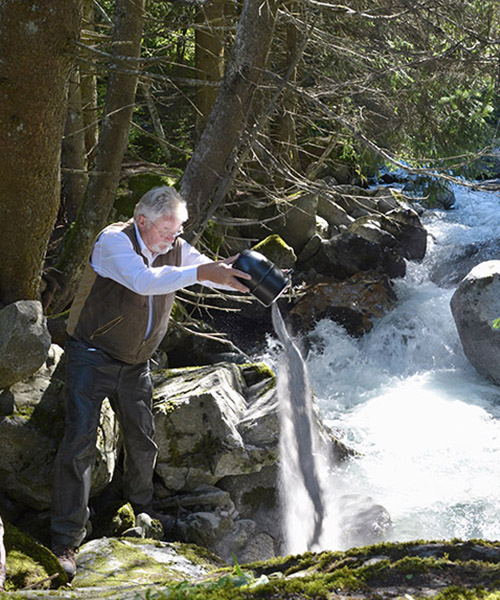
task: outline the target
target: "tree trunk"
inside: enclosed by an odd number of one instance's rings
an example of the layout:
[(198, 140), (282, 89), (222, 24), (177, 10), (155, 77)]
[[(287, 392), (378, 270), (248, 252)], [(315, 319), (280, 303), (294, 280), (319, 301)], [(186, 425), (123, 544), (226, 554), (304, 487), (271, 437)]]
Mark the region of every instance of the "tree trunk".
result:
[[(98, 141), (98, 133), (97, 78), (93, 68), (87, 64), (80, 66), (81, 80), (81, 91), (82, 113), (84, 127), (85, 143), (87, 158), (87, 163), (89, 167), (93, 165)], [(83, 27), (90, 31), (94, 31), (94, 0), (83, 0)]]
[(74, 225), (65, 236), (62, 255), (56, 266), (57, 279), (60, 286), (51, 302), (46, 302), (50, 307), (50, 312), (58, 312), (63, 310), (71, 303), (82, 273), (89, 257), (95, 236), (105, 225), (114, 202), (120, 176), (121, 165), (127, 146), (129, 129), (133, 111), (138, 77), (136, 73), (138, 66), (136, 59), (140, 56), (144, 4), (145, 0), (117, 0), (115, 11), (111, 69), (108, 81), (104, 117), (102, 122), (94, 169), (91, 171), (86, 195)]
[[(196, 48), (195, 53), (196, 77), (213, 84), (218, 84), (222, 80), (224, 68), (224, 8), (225, 0), (215, 0), (199, 7), (196, 14)], [(200, 136), (206, 124), (209, 115), (218, 93), (218, 85), (201, 85), (197, 90), (195, 102), (197, 111), (196, 124), (197, 137)]]
[(153, 95), (151, 92), (151, 86), (150, 82), (142, 82), (141, 88), (145, 99), (158, 143), (162, 150), (165, 161), (169, 161), (171, 157), (171, 153), (167, 143), (159, 112), (158, 112)]
[(1, 71), (0, 84), (1, 109), (0, 114), (0, 201), (2, 220), (2, 234), (0, 238), (0, 300), (5, 305), (21, 299), (38, 299), (42, 268), (48, 243), (58, 211), (60, 194), (60, 151), (66, 112), (66, 95), (67, 81), (73, 61), (73, 42), (79, 37), (81, 0), (65, 0), (37, 6), (33, 3), (5, 0), (0, 3), (0, 21), (3, 25), (0, 40)]
[(68, 93), (68, 104), (61, 159), (63, 186), (67, 216), (69, 221), (73, 222), (84, 197), (88, 181), (84, 126), (82, 114), (82, 104), (79, 69), (75, 68), (70, 77)]
[(181, 183), (181, 193), (188, 202), (191, 214), (191, 227), (197, 228), (207, 212), (211, 199), (230, 168), (231, 160), (245, 126), (253, 95), (265, 68), (273, 34), (279, 0), (245, 0), (243, 10), (239, 21), (231, 56), (227, 64), (223, 81), (206, 127), (185, 171)]
[[(280, 111), (278, 118), (279, 131), (278, 146), (278, 155), (284, 164), (298, 171), (299, 165), (298, 150), (295, 123), (296, 102), (294, 92), (286, 88), (283, 93), (283, 98)], [(298, 37), (299, 39), (299, 33), (294, 22), (287, 22), (285, 26), (286, 28), (286, 43), (284, 67), (285, 72), (292, 68), (299, 50)], [(287, 0), (286, 3), (289, 12), (292, 13), (297, 9), (297, 0)], [(297, 68), (295, 66), (289, 78), (290, 83), (296, 83)]]
[(3, 539), (4, 537), (4, 529), (2, 519), (0, 515), (0, 591), (4, 589), (4, 586), (6, 574), (6, 553)]

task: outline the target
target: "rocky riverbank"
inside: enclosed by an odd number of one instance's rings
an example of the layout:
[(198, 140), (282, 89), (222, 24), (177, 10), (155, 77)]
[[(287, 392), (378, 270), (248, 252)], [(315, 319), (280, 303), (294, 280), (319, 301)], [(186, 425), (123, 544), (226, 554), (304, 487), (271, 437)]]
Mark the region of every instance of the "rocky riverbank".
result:
[(302, 555), (281, 557), (266, 561), (242, 565), (226, 566), (219, 558), (195, 546), (146, 540), (120, 539), (95, 540), (84, 545), (77, 558), (79, 569), (71, 588), (63, 587), (54, 592), (34, 589), (0, 595), (6, 598), (51, 598), (81, 600), (88, 598), (115, 600), (169, 599), (222, 600), (383, 600), (387, 599), (410, 600), (497, 600), (500, 586), (500, 544), (479, 541), (427, 542), (421, 541), (402, 544), (382, 544), (340, 552), (309, 553)]
[[(158, 368), (154, 375), (156, 441), (160, 449), (155, 476), (155, 508), (177, 518), (176, 539), (208, 549), (228, 564), (234, 555), (240, 564), (269, 559), (283, 554), (279, 496), (277, 399), (274, 375), (267, 366), (244, 361), (253, 341), (242, 351), (233, 344), (190, 334), (179, 317), (156, 357), (160, 366), (197, 365), (188, 369)], [(397, 193), (388, 189), (368, 190), (351, 186), (332, 192), (326, 182), (318, 193), (297, 198), (277, 215), (277, 235), (270, 236), (257, 247), (282, 268), (294, 268), (296, 278), (290, 295), (282, 300), (288, 316), (297, 330), (306, 331), (316, 319), (328, 316), (339, 321), (354, 335), (362, 335), (396, 300), (390, 280), (405, 273), (405, 261), (424, 257), (427, 237), (416, 211)], [(7, 524), (13, 525), (48, 547), (52, 465), (63, 427), (64, 372), (65, 368), (64, 337), (51, 319), (49, 328), (38, 302), (19, 302), (0, 309), (0, 340), (3, 350), (0, 361), (0, 513)], [(92, 486), (90, 545), (126, 532), (116, 512), (124, 506), (120, 485), (122, 443), (113, 411), (107, 400), (103, 407)], [(270, 332), (270, 311), (254, 301), (244, 305), (224, 298), (223, 302), (237, 308), (240, 331)], [(365, 511), (370, 499), (360, 498), (361, 511), (344, 524), (346, 537), (374, 541), (372, 530), (383, 536), (386, 530), (378, 527), (378, 512)], [(319, 419), (317, 425), (334, 460), (347, 460), (351, 453)], [(128, 526), (129, 535), (149, 536), (151, 532), (132, 518)], [(8, 569), (13, 557), (7, 538), (7, 585), (13, 581)], [(231, 320), (225, 312), (223, 321), (239, 343), (238, 330), (231, 330)]]

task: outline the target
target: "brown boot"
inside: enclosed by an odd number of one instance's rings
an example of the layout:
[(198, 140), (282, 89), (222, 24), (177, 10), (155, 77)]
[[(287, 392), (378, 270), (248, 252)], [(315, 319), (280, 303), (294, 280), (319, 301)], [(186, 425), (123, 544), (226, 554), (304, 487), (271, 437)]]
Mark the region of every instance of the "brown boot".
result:
[(76, 574), (76, 567), (75, 554), (77, 549), (73, 547), (60, 544), (56, 544), (52, 546), (52, 551), (55, 555), (61, 565), (67, 576), (69, 583), (73, 579)]

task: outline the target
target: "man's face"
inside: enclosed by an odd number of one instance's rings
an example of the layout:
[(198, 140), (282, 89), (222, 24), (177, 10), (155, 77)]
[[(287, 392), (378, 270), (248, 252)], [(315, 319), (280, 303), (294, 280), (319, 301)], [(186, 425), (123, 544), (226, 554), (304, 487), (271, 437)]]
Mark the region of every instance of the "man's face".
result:
[(175, 217), (171, 217), (163, 216), (156, 219), (154, 221), (150, 220), (143, 215), (139, 215), (137, 219), (137, 225), (139, 229), (142, 240), (151, 252), (163, 254), (167, 253), (172, 247), (175, 240), (182, 232), (182, 221)]

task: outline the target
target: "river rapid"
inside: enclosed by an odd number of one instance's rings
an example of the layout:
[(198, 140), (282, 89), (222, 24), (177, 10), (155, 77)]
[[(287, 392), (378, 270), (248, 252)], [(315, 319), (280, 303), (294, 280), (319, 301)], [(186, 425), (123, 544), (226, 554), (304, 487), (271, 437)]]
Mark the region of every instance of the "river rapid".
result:
[[(360, 494), (387, 508), (393, 524), (385, 539), (391, 541), (463, 538), (500, 539), (500, 389), (477, 374), (464, 356), (448, 303), (459, 281), (476, 263), (500, 257), (497, 239), (500, 196), (495, 193), (475, 192), (457, 186), (455, 193), (457, 199), (454, 210), (427, 210), (420, 217), (428, 232), (428, 251), (422, 263), (408, 262), (406, 277), (393, 282), (399, 300), (396, 308), (376, 322), (371, 332), (360, 339), (349, 337), (342, 327), (326, 319), (319, 322), (310, 337), (306, 364), (314, 394), (323, 418), (342, 440), (360, 454), (339, 466), (321, 463), (321, 483), (330, 516), (324, 521), (321, 543), (316, 549), (346, 549), (339, 533), (337, 508), (339, 498), (346, 494)], [(308, 549), (305, 535), (297, 522), (288, 534), (288, 550), (298, 552)], [(276, 341), (270, 340), (266, 359), (273, 367), (280, 355)]]

